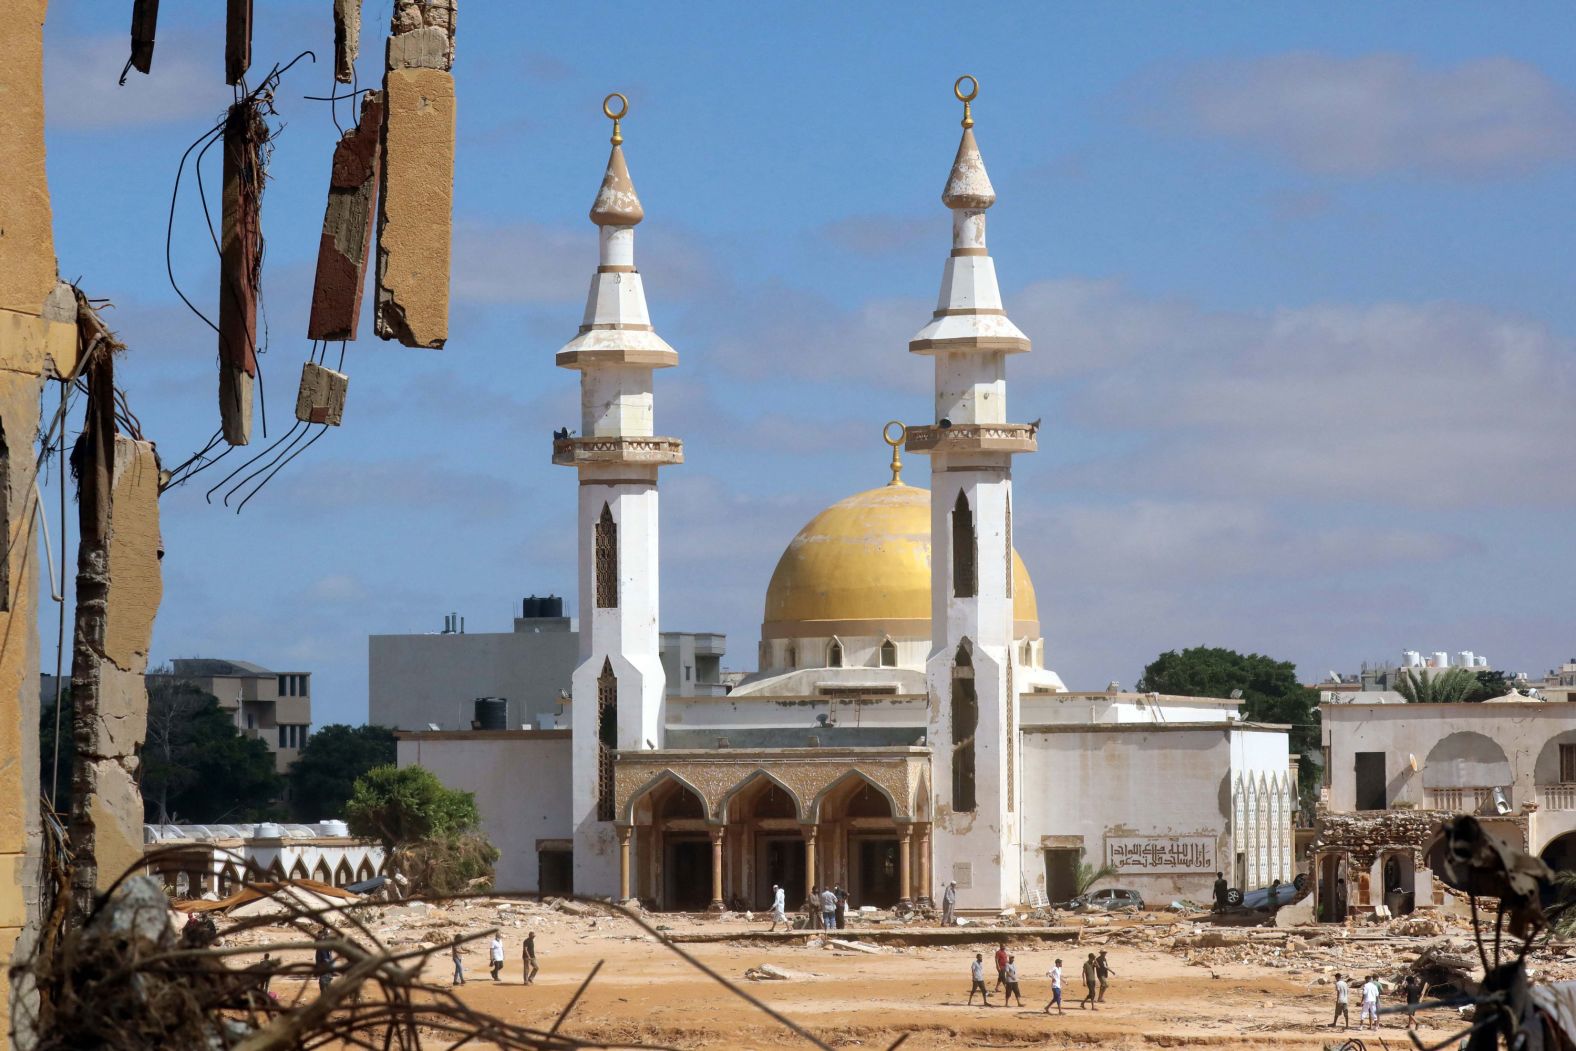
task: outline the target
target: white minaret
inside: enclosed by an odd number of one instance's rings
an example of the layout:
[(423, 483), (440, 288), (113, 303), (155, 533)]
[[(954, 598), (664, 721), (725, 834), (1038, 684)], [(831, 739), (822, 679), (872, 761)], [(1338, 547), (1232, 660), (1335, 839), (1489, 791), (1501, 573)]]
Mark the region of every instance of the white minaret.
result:
[(963, 136), (941, 199), (953, 214), (953, 241), (933, 319), (910, 341), (909, 350), (935, 359), (935, 425), (908, 429), (907, 449), (931, 455), (932, 543), (932, 649), (927, 665), (930, 706), (928, 742), (932, 750), (934, 896), (955, 880), (959, 908), (998, 908), (1021, 901), (1018, 819), (1021, 776), (1017, 759), (1017, 698), (1014, 680), (1011, 470), (1013, 454), (1035, 450), (1034, 427), (1006, 422), (1005, 358), (1030, 350), (1030, 341), (1005, 315), (985, 236), (985, 212), (996, 199), (974, 138), (970, 104), (978, 91), (972, 76), (957, 81), (954, 94), (964, 103)]
[(634, 228), (644, 217), (621, 150), (620, 120), (627, 111), (627, 99), (615, 93), (604, 100), (604, 113), (613, 120), (612, 152), (589, 218), (600, 228), (600, 258), (578, 335), (557, 353), (557, 365), (581, 372), (581, 436), (554, 439), (553, 462), (577, 467), (579, 478), (579, 663), (572, 677), (572, 807), (574, 823), (574, 887), (580, 894), (613, 895), (619, 891), (619, 847), (615, 830), (613, 754), (662, 746), (665, 679), (659, 655), (658, 527), (658, 467), (683, 461), (679, 439), (654, 436), (653, 370), (677, 365), (677, 353), (653, 331), (633, 252)]

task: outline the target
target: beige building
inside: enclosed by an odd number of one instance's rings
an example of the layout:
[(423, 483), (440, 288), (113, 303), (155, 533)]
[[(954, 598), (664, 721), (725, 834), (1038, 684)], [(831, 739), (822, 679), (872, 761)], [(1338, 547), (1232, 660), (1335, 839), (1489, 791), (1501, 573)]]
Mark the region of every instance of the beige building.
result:
[[(299, 755), (310, 734), (312, 721), (311, 702), (311, 673), (299, 671), (273, 671), (246, 661), (203, 658), (174, 659), (168, 678), (192, 683), (217, 698), (220, 708), (230, 714), (238, 731), (245, 736), (262, 741), (275, 756), (276, 768), (283, 774)], [(161, 676), (149, 675), (150, 681)]]

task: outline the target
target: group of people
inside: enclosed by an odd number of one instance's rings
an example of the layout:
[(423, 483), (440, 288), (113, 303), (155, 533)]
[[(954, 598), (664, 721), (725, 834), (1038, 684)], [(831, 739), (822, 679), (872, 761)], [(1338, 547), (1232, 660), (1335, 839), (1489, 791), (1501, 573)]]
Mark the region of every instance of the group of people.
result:
[[(817, 926), (825, 930), (840, 930), (846, 928), (846, 924), (849, 895), (840, 885), (830, 885), (823, 887), (813, 886), (807, 898), (806, 909), (812, 928)], [(781, 913), (781, 920), (786, 923), (786, 916), (779, 908), (784, 891), (774, 884), (773, 931)]]
[[(1361, 1005), (1358, 1028), (1372, 1030), (1379, 1029), (1379, 1004), (1382, 991), (1377, 976), (1369, 974), (1360, 987)], [(1416, 974), (1408, 974), (1402, 982), (1401, 991), (1405, 1001), (1405, 1029), (1410, 1030), (1419, 1028), (1416, 1015), (1427, 987)], [(1335, 977), (1335, 1011), (1329, 1029), (1341, 1024), (1343, 1031), (1350, 1029), (1349, 1004), (1351, 984), (1348, 976), (1338, 973)]]
[[(1096, 1005), (1103, 1002), (1111, 979), (1116, 973), (1109, 963), (1106, 951), (1091, 952), (1082, 966), (1082, 978), (1086, 988), (1086, 996), (1079, 1001), (1079, 1008), (1098, 1009)], [(995, 990), (1005, 990), (1003, 1005), (1010, 1006), (1015, 998), (1019, 1006), (1023, 1005), (1019, 972), (1015, 957), (1002, 946), (995, 951), (994, 960), (997, 976)], [(985, 981), (986, 971), (983, 954), (976, 953), (971, 969), (971, 985), (966, 1004), (971, 1005), (976, 991), (982, 998), (982, 1006), (992, 1007)], [(1063, 1005), (1063, 961), (1058, 957), (1047, 974), (1051, 984), (1051, 998), (1043, 1010), (1048, 1014), (1054, 1006), (1059, 1014), (1066, 1014)]]
[[(534, 931), (528, 931), (522, 945), (523, 984), (532, 985), (539, 970), (536, 952)], [(505, 960), (505, 947), (501, 934), (495, 933), (490, 941), (488, 950), (491, 977), (494, 982), (499, 981)], [(451, 959), (453, 966), (452, 984), (457, 986), (465, 983), (460, 942), (456, 940), (451, 947)]]

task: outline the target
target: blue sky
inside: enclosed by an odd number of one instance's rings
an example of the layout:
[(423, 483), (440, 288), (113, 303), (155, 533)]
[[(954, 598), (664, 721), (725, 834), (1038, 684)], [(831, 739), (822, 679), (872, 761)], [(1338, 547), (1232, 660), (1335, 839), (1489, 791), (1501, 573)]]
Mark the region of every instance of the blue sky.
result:
[[(764, 588), (782, 547), (821, 506), (884, 480), (881, 423), (929, 416), (929, 361), (907, 354), (905, 340), (928, 320), (950, 234), (939, 194), (958, 136), (955, 76), (978, 75), (977, 135), (998, 194), (989, 233), (1009, 311), (1036, 346), (1009, 366), (1013, 419), (1044, 418), (1040, 454), (1018, 460), (1015, 535), (1039, 592), (1049, 661), (1075, 689), (1129, 684), (1160, 650), (1204, 643), (1274, 654), (1313, 676), (1413, 649), (1475, 649), (1503, 667), (1537, 673), (1576, 652), (1570, 605), (1576, 389), (1576, 217), (1576, 7), (1440, 4), (954, 5), (547, 5), (470, 1), (459, 12), (454, 297), (448, 348), (422, 352), (363, 337), (349, 348), (346, 423), (294, 462), (240, 516), (204, 501), (202, 478), (163, 498), (166, 580), (153, 657), (228, 656), (314, 672), (318, 723), (365, 718), (367, 634), (433, 630), (455, 609), (473, 630), (506, 630), (523, 594), (574, 592), (574, 475), (549, 463), (549, 432), (576, 421), (576, 375), (553, 367), (552, 353), (575, 332), (596, 252), (587, 212), (607, 154), (606, 91), (627, 93), (626, 153), (647, 214), (636, 244), (656, 326), (682, 358), (658, 379), (658, 430), (686, 440), (686, 463), (663, 474), (663, 627), (728, 632), (732, 667), (752, 667)], [(179, 155), (224, 109), (222, 20), (215, 4), (164, 0), (152, 75), (114, 84), (127, 54), (124, 12), (55, 0), (46, 29), (50, 173), (61, 273), (116, 306), (105, 314), (129, 345), (118, 378), (168, 465), (181, 461), (217, 427), (213, 338), (177, 300), (164, 275), (165, 224)], [(314, 48), (284, 79), (264, 213), (269, 433), (282, 431), (307, 343), (303, 331), (335, 129), (326, 103), (332, 73), (329, 3), (259, 4), (253, 74)], [(183, 287), (201, 305), (216, 302), (214, 257), (189, 175), (176, 210), (173, 261)], [(360, 83), (378, 83), (389, 0), (366, 0)], [(45, 604), (45, 665), (53, 663), (54, 611)]]

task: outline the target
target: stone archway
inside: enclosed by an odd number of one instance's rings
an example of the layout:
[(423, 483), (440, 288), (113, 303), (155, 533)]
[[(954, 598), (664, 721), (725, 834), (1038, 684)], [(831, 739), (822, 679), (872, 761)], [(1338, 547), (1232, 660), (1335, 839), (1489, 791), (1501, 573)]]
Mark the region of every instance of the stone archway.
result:
[(1556, 837), (1546, 844), (1540, 853), (1542, 860), (1558, 874), (1562, 872), (1576, 872), (1576, 832), (1567, 832)]
[(675, 774), (660, 775), (630, 801), (628, 809), (629, 824), (619, 830), (624, 849), (634, 853), (630, 863), (635, 876), (630, 891), (654, 908), (663, 911), (704, 911), (713, 903), (713, 823), (708, 820), (706, 804), (698, 792)]
[(846, 888), (852, 908), (869, 905), (887, 909), (910, 897), (909, 848), (909, 825), (898, 826), (895, 806), (887, 791), (856, 769), (830, 786), (819, 795), (816, 806), (823, 852), (822, 879)]
[(770, 909), (774, 884), (782, 886), (790, 908), (797, 908), (809, 889), (808, 853), (802, 820), (806, 807), (797, 794), (778, 777), (759, 769), (730, 790), (718, 807), (725, 830), (725, 853), (729, 877), (725, 890), (730, 900), (736, 899), (747, 908), (759, 910)]

